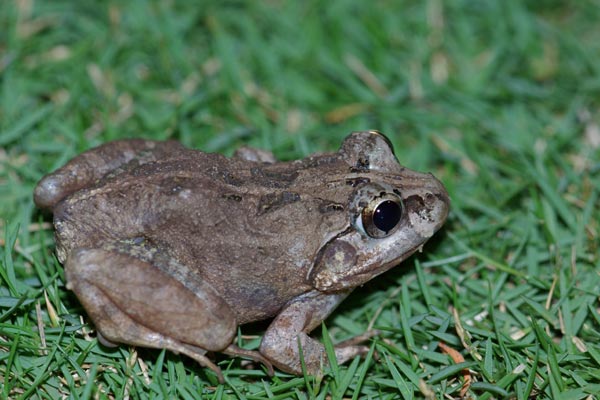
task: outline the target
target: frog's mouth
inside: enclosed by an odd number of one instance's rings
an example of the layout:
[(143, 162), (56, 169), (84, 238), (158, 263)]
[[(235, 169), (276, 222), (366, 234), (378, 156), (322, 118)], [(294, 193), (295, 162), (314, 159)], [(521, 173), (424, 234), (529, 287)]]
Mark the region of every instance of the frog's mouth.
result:
[[(421, 250), (425, 241), (409, 248), (403, 248), (396, 257), (392, 257), (389, 261), (384, 261), (376, 248), (370, 252), (361, 252), (351, 245), (353, 233), (344, 232), (333, 239), (321, 249), (312, 268), (308, 274), (308, 279), (316, 289), (325, 292), (335, 292), (359, 286), (379, 275), (396, 266), (411, 256), (416, 252)], [(379, 262), (379, 266), (375, 267)]]
[(406, 252), (402, 257), (388, 262), (383, 264), (379, 267), (372, 269), (367, 272), (358, 274), (351, 278), (351, 282), (350, 287), (354, 287), (359, 286), (397, 266), (403, 262), (417, 252), (421, 252), (424, 245), (424, 242), (422, 244), (415, 246)]

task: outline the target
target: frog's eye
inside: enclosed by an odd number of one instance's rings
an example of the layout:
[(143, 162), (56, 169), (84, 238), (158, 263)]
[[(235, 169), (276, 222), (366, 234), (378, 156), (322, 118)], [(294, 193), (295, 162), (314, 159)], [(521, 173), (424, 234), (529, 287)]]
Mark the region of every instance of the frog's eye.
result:
[(382, 238), (387, 236), (394, 232), (400, 224), (403, 212), (403, 206), (401, 201), (397, 196), (388, 194), (372, 200), (367, 207), (362, 210), (360, 221), (363, 229), (370, 237), (377, 238)]

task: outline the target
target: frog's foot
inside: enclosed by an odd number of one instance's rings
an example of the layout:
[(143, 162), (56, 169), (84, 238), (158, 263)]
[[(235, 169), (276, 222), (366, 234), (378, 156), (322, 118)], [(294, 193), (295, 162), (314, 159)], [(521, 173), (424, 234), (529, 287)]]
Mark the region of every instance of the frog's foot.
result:
[[(222, 372), (222, 370), (205, 356), (206, 350), (197, 347), (174, 341), (168, 347), (164, 347), (177, 354), (184, 354), (198, 362), (199, 364), (212, 370), (217, 376), (218, 381), (223, 384), (224, 378)], [(100, 330), (97, 330), (97, 339), (102, 345), (111, 348), (119, 347), (119, 344), (107, 339)], [(146, 340), (146, 343), (142, 343), (144, 338), (139, 338), (134, 345), (138, 345), (146, 347), (154, 347), (150, 340)], [(160, 339), (165, 343), (169, 342), (169, 338), (163, 337)], [(153, 336), (154, 340), (157, 336)]]
[(382, 333), (378, 330), (370, 330), (362, 334), (355, 336), (347, 340), (338, 343), (335, 347), (336, 358), (339, 363), (344, 363), (352, 359), (357, 356), (365, 356), (369, 351), (371, 347), (361, 344)]
[(182, 344), (183, 349), (178, 350), (168, 349), (174, 352), (184, 354), (197, 362), (202, 366), (210, 369), (214, 372), (217, 377), (219, 383), (223, 384), (225, 381), (221, 368), (208, 359), (205, 355), (206, 351), (202, 349), (192, 345)]
[(245, 349), (238, 347), (237, 345), (231, 344), (222, 352), (231, 356), (239, 356), (248, 358), (258, 363), (262, 363), (267, 369), (267, 374), (272, 377), (274, 374), (273, 366), (271, 362), (259, 352)]
[[(327, 356), (323, 345), (308, 335), (312, 330), (320, 324), (347, 295), (349, 291), (330, 294), (315, 292), (309, 293), (293, 301), (274, 319), (263, 337), (260, 348), (261, 353), (280, 369), (300, 376), (303, 372), (303, 364), (307, 373), (313, 375), (320, 375), (327, 361)], [(336, 360), (339, 364), (343, 363), (357, 356), (365, 354), (369, 351), (369, 347), (358, 344), (378, 333), (375, 331), (371, 331), (366, 334), (342, 343), (335, 348)]]
[(137, 139), (128, 140), (114, 141), (87, 151), (74, 158), (65, 165), (56, 171), (47, 175), (39, 182), (34, 191), (34, 200), (37, 206), (41, 208), (52, 209), (60, 200), (77, 191), (92, 184), (109, 173), (135, 160), (138, 165), (158, 160), (176, 152), (180, 152), (183, 146), (175, 142), (160, 142)]
[[(143, 249), (125, 254), (115, 249), (77, 249), (70, 254), (65, 265), (68, 288), (74, 291), (105, 340), (153, 348), (162, 348), (187, 355), (215, 372), (221, 382), (224, 378), (219, 368), (206, 358), (205, 351), (222, 351), (232, 342), (237, 324), (233, 313), (210, 285), (192, 276), (173, 275), (169, 268), (185, 272), (185, 267), (171, 260), (168, 266), (161, 263), (165, 260), (158, 260), (156, 265), (146, 260), (148, 254), (143, 254)], [(186, 284), (173, 277), (187, 280)]]

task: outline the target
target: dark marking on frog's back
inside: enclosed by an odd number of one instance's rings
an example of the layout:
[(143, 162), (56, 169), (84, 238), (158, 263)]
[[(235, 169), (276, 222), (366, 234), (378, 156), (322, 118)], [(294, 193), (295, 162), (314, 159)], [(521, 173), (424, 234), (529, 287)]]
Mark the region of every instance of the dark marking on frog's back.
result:
[(228, 170), (223, 170), (220, 174), (219, 179), (228, 185), (238, 187), (242, 186), (244, 184), (244, 180), (232, 173)]
[(169, 176), (169, 177), (162, 179), (158, 186), (160, 192), (169, 195), (176, 195), (186, 188), (190, 186), (189, 182), (190, 178), (177, 176)]
[(319, 206), (319, 212), (322, 214), (328, 214), (334, 212), (343, 212), (345, 208), (344, 205), (339, 203), (323, 200)]
[(231, 172), (228, 168), (221, 166), (211, 165), (210, 167), (204, 170), (204, 174), (208, 176), (212, 179), (217, 182), (221, 182), (227, 185), (235, 187), (240, 187), (245, 184), (245, 180), (241, 177)]
[(371, 182), (371, 179), (366, 177), (357, 177), (355, 178), (350, 178), (346, 179), (345, 184), (354, 187), (361, 185), (367, 184)]
[(243, 197), (237, 194), (223, 194), (221, 197), (227, 200), (238, 202), (241, 202), (242, 198)]
[(287, 191), (283, 191), (281, 192), (274, 192), (266, 194), (260, 197), (258, 207), (258, 215), (261, 215), (265, 213), (274, 211), (283, 207), (286, 205), (300, 201), (301, 197), (299, 193)]
[(262, 186), (273, 188), (287, 188), (298, 178), (299, 174), (297, 170), (285, 171), (270, 170), (260, 167), (254, 167), (250, 169), (252, 181)]
[(361, 154), (361, 155), (357, 160), (355, 164), (350, 169), (351, 172), (358, 173), (368, 173), (370, 170), (370, 161), (369, 157), (363, 154)]

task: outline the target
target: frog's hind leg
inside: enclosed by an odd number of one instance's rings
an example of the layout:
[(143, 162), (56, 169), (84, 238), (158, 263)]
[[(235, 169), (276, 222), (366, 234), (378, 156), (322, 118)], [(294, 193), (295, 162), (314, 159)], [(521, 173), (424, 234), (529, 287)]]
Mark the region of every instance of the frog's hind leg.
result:
[[(114, 249), (77, 249), (70, 254), (65, 265), (68, 288), (74, 291), (105, 340), (155, 348), (165, 348), (176, 353), (182, 353), (194, 359), (204, 366), (213, 370), (222, 382), (223, 378), (219, 368), (205, 357), (206, 351), (221, 351), (230, 345), (236, 332), (237, 321), (229, 307), (209, 284), (197, 279), (192, 283), (194, 291), (189, 289), (190, 282), (185, 285), (162, 268), (136, 255), (126, 254)], [(177, 268), (176, 261), (171, 261), (171, 268)], [(188, 281), (195, 278), (187, 276)], [(180, 265), (180, 270), (186, 268)]]
[(113, 171), (134, 160), (139, 164), (155, 161), (181, 151), (184, 147), (176, 142), (160, 142), (137, 139), (130, 139), (111, 142), (89, 150), (74, 158), (61, 168), (52, 173), (45, 176), (37, 185), (34, 192), (34, 201), (38, 207), (51, 209), (61, 200), (70, 194), (90, 185)]
[(258, 351), (249, 350), (241, 348), (234, 344), (232, 344), (222, 351), (224, 353), (231, 356), (239, 356), (248, 358), (257, 363), (261, 363), (267, 368), (267, 373), (270, 377), (274, 375), (274, 371), (272, 363)]

